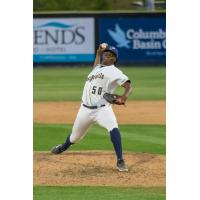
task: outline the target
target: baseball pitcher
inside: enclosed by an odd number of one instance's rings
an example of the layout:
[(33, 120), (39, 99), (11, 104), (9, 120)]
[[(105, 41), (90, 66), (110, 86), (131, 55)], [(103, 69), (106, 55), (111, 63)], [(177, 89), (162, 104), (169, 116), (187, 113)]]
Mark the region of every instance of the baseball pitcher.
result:
[[(99, 47), (97, 50), (95, 61), (92, 70), (88, 76), (83, 90), (82, 101), (80, 108), (77, 115), (71, 132), (64, 143), (56, 146), (50, 151), (54, 154), (59, 154), (68, 149), (71, 145), (76, 143), (82, 139), (86, 135), (87, 131), (92, 124), (97, 123), (108, 131), (116, 153), (117, 161), (116, 167), (120, 171), (128, 171), (128, 169), (123, 158), (120, 131), (119, 133), (118, 124), (115, 115), (112, 109), (112, 104), (124, 105), (128, 97), (131, 93), (132, 89), (131, 82), (125, 74), (114, 65), (117, 63), (118, 57), (118, 52), (116, 48), (104, 43), (99, 45)], [(123, 95), (113, 95), (113, 93), (118, 86), (122, 86), (124, 89)]]

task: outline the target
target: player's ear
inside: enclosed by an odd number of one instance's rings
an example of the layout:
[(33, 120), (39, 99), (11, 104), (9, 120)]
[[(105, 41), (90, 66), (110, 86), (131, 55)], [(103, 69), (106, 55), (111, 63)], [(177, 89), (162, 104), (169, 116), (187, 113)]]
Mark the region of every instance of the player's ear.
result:
[(116, 57), (113, 57), (113, 61), (115, 64), (116, 60)]

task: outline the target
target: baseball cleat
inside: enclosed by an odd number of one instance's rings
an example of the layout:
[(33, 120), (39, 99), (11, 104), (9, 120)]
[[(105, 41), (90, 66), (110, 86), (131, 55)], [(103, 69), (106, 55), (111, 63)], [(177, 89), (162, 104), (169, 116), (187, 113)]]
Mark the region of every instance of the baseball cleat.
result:
[(126, 171), (127, 173), (128, 169), (126, 165), (125, 164), (125, 163), (123, 159), (117, 161), (117, 166), (116, 166), (119, 171), (121, 172)]
[(63, 152), (62, 145), (61, 143), (60, 145), (58, 145), (52, 148), (51, 153), (56, 154), (61, 154)]

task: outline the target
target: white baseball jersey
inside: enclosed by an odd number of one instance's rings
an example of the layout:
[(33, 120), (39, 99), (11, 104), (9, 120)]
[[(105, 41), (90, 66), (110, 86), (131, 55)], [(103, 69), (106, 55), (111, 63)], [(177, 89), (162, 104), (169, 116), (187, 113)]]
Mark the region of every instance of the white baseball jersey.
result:
[(94, 68), (88, 76), (87, 80), (85, 84), (83, 92), (82, 99), (83, 104), (90, 106), (97, 106), (110, 104), (103, 98), (103, 94), (107, 92), (112, 94), (116, 88), (117, 86), (121, 85), (127, 81), (128, 77), (120, 70), (113, 65), (107, 66), (98, 64), (95, 68)]
[[(102, 65), (97, 65), (91, 72), (88, 76), (84, 88), (82, 98), (82, 103), (79, 110), (74, 123), (70, 137), (70, 142), (75, 143), (79, 141), (86, 135), (89, 128), (92, 124), (97, 123), (101, 126), (105, 128), (110, 132), (114, 128), (118, 128), (117, 120), (110, 104), (103, 98), (104, 92), (113, 93), (117, 86), (121, 85), (127, 81), (128, 77), (125, 75), (117, 68), (113, 65), (108, 66)], [(91, 109), (86, 107), (82, 104), (89, 106), (96, 106), (99, 108)], [(106, 105), (102, 107), (101, 105)]]

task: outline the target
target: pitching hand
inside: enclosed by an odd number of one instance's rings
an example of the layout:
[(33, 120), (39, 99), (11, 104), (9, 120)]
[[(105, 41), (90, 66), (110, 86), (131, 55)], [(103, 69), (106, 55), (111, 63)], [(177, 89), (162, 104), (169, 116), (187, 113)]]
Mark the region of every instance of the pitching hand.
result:
[[(104, 51), (106, 48), (103, 44), (103, 47), (102, 44), (100, 44), (97, 50), (97, 54), (102, 55)], [(107, 43), (102, 43), (105, 44)]]

